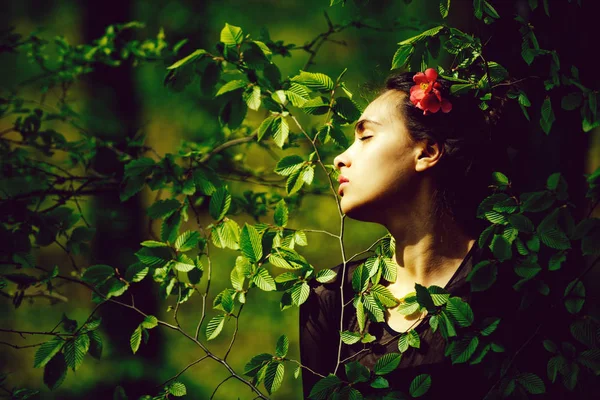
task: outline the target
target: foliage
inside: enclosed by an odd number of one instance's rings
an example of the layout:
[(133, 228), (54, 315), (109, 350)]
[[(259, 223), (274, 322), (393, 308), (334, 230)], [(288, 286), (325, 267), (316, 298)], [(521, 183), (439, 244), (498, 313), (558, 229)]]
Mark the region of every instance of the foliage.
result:
[[(103, 345), (96, 310), (108, 301), (136, 310), (141, 322), (129, 336), (133, 354), (158, 326), (178, 332), (203, 351), (204, 356), (225, 365), (233, 376), (263, 398), (261, 383), (269, 395), (281, 388), (287, 364), (293, 364), (296, 379), (303, 365), (288, 357), (289, 339), (283, 334), (276, 343), (274, 354), (259, 354), (250, 359), (242, 372), (233, 370), (226, 360), (237, 335), (239, 316), (253, 291), (277, 292), (283, 309), (302, 305), (310, 295), (309, 281), (328, 282), (336, 278), (334, 270), (316, 270), (299, 248), (308, 245), (305, 230), (288, 228), (293, 208), (304, 195), (332, 190), (336, 170), (322, 160), (349, 144), (342, 130), (360, 118), (361, 108), (344, 82), (345, 69), (335, 77), (305, 69), (290, 77), (283, 77), (276, 63), (292, 46), (250, 36), (241, 27), (225, 24), (215, 50), (197, 49), (184, 56), (178, 54), (185, 41), (169, 46), (162, 31), (152, 40), (122, 42), (122, 33), (140, 26), (138, 22), (108, 27), (105, 34), (91, 45), (70, 45), (63, 37), (54, 38), (56, 57), (49, 57), (48, 42), (33, 34), (23, 38), (9, 31), (3, 40), (12, 52), (25, 52), (45, 73), (40, 79), (42, 94), (58, 86), (64, 93), (55, 107), (27, 98), (20, 92), (2, 96), (0, 118), (11, 117), (14, 125), (0, 134), (2, 268), (0, 287), (17, 309), (28, 292), (41, 288), (52, 294), (58, 280), (83, 286), (91, 292), (94, 309), (83, 324), (65, 317), (35, 352), (34, 368), (44, 368), (44, 383), (53, 391), (66, 380), (68, 369), (78, 370), (88, 355), (100, 359)], [(504, 353), (501, 338), (493, 335), (504, 322), (497, 318), (480, 322), (468, 303), (437, 286), (415, 286), (415, 291), (398, 301), (383, 283), (396, 281), (393, 238), (387, 236), (369, 249), (371, 255), (355, 269), (351, 280), (355, 295), (353, 302), (360, 332), (341, 331), (340, 341), (347, 345), (375, 340), (365, 329), (367, 322), (382, 323), (387, 309), (396, 307), (401, 314), (428, 313), (428, 324), (446, 340), (446, 354), (454, 364), (484, 364), (493, 352), (504, 357), (504, 367), (496, 366), (497, 384), (489, 389), (507, 396), (544, 393), (559, 384), (572, 391), (583, 374), (599, 375), (598, 322), (585, 313), (586, 293), (583, 278), (597, 262), (597, 258), (582, 272), (562, 268), (574, 254), (598, 257), (600, 222), (595, 218), (574, 219), (566, 180), (558, 173), (550, 175), (543, 190), (516, 194), (508, 177), (497, 171), (493, 176), (494, 193), (480, 203), (478, 217), (490, 223), (478, 239), (479, 245), (490, 249), (493, 257), (476, 265), (468, 277), (473, 292), (490, 290), (500, 274), (514, 274), (519, 279), (514, 288), (525, 300), (540, 296), (544, 306), (566, 310), (571, 316), (568, 340), (543, 320), (519, 350)], [(73, 83), (100, 66), (116, 67), (158, 61), (167, 62), (165, 85), (182, 85), (191, 69), (201, 75), (203, 91), (211, 92), (220, 106), (219, 120), (228, 137), (223, 143), (184, 143), (178, 154), (154, 154), (142, 136), (128, 139), (125, 150), (84, 130), (79, 116), (65, 95)], [(452, 66), (436, 65), (442, 76), (453, 82), (452, 93), (477, 97), (484, 112), (501, 100), (514, 101), (529, 121), (532, 109), (539, 109), (540, 120), (535, 123), (549, 136), (556, 121), (554, 91), (568, 89), (560, 103), (563, 110), (580, 110), (581, 131), (587, 132), (600, 125), (597, 115), (597, 91), (581, 85), (576, 66), (565, 72), (556, 51), (541, 49), (530, 23), (519, 16), (523, 62), (531, 65), (537, 57), (549, 59), (549, 71), (535, 71), (544, 77), (545, 97), (536, 105), (505, 67), (484, 57), (484, 39), (446, 25), (432, 27), (402, 41), (391, 59), (392, 68), (424, 69), (435, 64), (442, 51), (456, 59)], [(144, 189), (156, 192), (156, 199), (145, 211), (150, 220), (160, 220), (160, 236), (143, 241), (135, 255), (137, 261), (126, 267), (91, 263), (84, 269), (73, 263), (72, 277), (38, 265), (35, 255), (39, 248), (58, 244), (70, 255), (87, 255), (96, 230), (81, 216), (79, 197), (119, 191), (121, 201), (127, 201)], [(389, 399), (405, 396), (391, 390), (385, 376), (397, 368), (405, 351), (422, 345), (417, 330), (410, 329), (398, 337), (398, 352), (382, 355), (371, 372), (356, 361), (345, 362), (346, 381), (333, 373), (323, 377), (312, 389), (310, 398), (363, 398), (354, 383), (367, 383)], [(287, 151), (270, 173), (257, 177), (267, 183), (269, 176), (283, 176), (285, 193), (247, 193), (244, 198), (233, 195), (228, 181), (217, 173), (223, 165), (243, 169), (244, 163), (224, 149), (250, 144)], [(204, 301), (195, 334), (184, 330), (177, 319), (178, 308), (196, 295), (206, 296), (211, 285), (211, 248), (229, 249), (239, 254), (230, 273), (230, 286), (218, 289), (212, 307), (219, 313), (208, 320)], [(175, 325), (158, 319), (122, 299), (132, 286), (151, 278), (161, 297), (175, 299)], [(548, 351), (547, 377), (517, 368), (519, 351), (541, 340)], [(122, 177), (95, 171), (93, 159), (100, 150), (114, 151), (123, 167)], [(229, 323), (236, 325), (230, 347), (223, 359), (211, 351), (207, 342), (219, 337)], [(489, 0), (473, 1), (474, 17), (489, 25), (502, 18)], [(187, 388), (175, 377), (164, 383), (154, 399), (187, 395)], [(425, 374), (416, 376), (405, 392), (416, 398), (426, 394), (435, 381)], [(597, 170), (587, 178), (593, 208), (600, 197)], [(80, 137), (74, 140), (47, 125), (55, 121), (77, 131)], [(197, 217), (197, 230), (181, 232), (181, 224), (192, 216)], [(442, 19), (452, 11), (450, 0), (438, 4)], [(12, 390), (13, 397), (24, 398), (34, 395), (24, 388)], [(237, 217), (245, 211), (258, 222), (241, 224)], [(203, 204), (212, 221), (204, 227), (200, 217)], [(292, 154), (286, 150), (307, 145), (307, 154)], [(250, 125), (247, 114), (261, 115), (261, 122)], [(127, 398), (122, 388), (117, 388), (114, 398)], [(258, 220), (272, 212), (272, 223)], [(348, 26), (330, 26), (330, 34)], [(538, 1), (530, 2), (533, 11)]]

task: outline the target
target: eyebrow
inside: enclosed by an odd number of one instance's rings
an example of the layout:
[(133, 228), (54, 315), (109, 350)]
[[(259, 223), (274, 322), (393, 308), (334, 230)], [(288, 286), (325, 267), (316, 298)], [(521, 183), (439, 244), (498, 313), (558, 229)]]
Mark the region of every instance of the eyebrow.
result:
[(355, 133), (361, 134), (365, 129), (364, 125), (368, 123), (377, 125), (382, 126), (382, 124), (376, 121), (367, 119), (363, 119), (359, 121), (358, 121), (355, 126)]

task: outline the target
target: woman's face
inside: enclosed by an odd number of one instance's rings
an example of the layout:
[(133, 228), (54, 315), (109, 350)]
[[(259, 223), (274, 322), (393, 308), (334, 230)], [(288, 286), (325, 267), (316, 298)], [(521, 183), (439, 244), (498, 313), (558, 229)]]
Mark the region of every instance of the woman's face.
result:
[(415, 179), (418, 172), (416, 167), (421, 147), (410, 138), (405, 125), (403, 116), (398, 110), (398, 105), (405, 95), (401, 92), (387, 91), (369, 104), (356, 125), (354, 143), (344, 152), (334, 159), (334, 164), (340, 171), (340, 193), (342, 211), (353, 219), (376, 222), (384, 222), (387, 210), (410, 203), (411, 189), (415, 187)]

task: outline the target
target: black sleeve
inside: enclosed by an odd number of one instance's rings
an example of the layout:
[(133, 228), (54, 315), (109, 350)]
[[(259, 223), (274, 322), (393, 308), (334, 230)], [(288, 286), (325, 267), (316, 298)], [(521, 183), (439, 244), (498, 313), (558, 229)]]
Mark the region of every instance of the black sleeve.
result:
[[(301, 364), (312, 370), (326, 376), (334, 371), (337, 361), (339, 341), (339, 327), (341, 304), (340, 306), (339, 284), (319, 284), (312, 286), (308, 300), (300, 308), (300, 331), (299, 335)], [(303, 368), (302, 373), (302, 379), (304, 398), (308, 398), (311, 390), (320, 377)]]

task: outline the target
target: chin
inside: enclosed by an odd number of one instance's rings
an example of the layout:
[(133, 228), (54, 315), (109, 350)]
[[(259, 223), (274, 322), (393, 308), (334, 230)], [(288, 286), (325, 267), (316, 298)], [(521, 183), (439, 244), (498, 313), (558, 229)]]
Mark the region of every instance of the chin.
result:
[(373, 209), (365, 204), (352, 204), (347, 198), (345, 202), (343, 197), (340, 203), (342, 212), (347, 216), (355, 220), (367, 222), (376, 222), (376, 214)]

